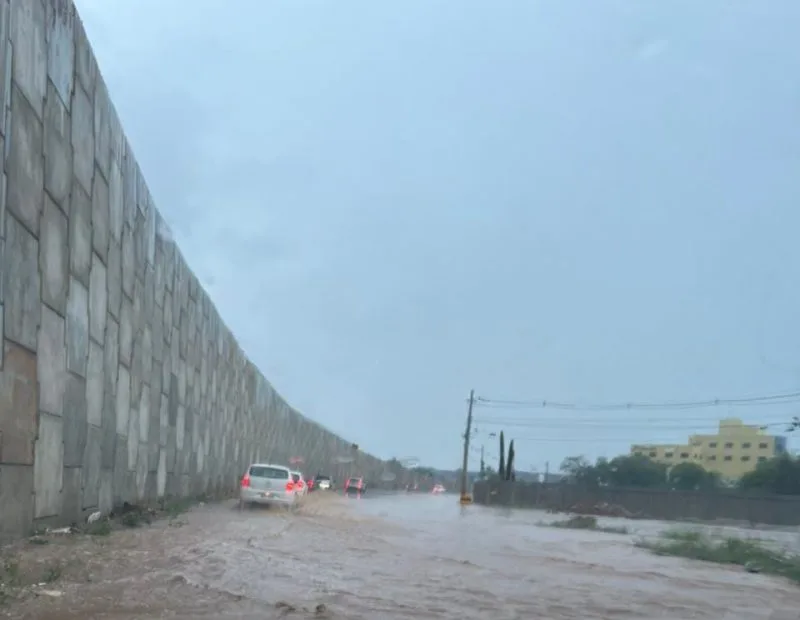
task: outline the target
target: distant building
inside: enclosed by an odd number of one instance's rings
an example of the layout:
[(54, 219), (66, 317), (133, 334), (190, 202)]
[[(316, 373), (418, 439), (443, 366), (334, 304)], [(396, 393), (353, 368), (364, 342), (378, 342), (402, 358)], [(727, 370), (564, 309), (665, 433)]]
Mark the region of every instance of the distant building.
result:
[(631, 454), (646, 456), (657, 462), (671, 466), (687, 462), (695, 463), (728, 479), (737, 479), (756, 468), (757, 463), (787, 452), (786, 437), (769, 435), (763, 432), (758, 426), (746, 425), (736, 418), (728, 418), (719, 422), (719, 433), (710, 435), (691, 435), (687, 444), (632, 445)]

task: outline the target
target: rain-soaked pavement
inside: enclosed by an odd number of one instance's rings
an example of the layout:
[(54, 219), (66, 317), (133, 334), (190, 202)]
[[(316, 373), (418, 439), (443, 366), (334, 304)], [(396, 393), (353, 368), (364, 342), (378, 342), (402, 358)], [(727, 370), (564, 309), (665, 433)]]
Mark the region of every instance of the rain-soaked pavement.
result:
[[(637, 537), (656, 535), (665, 525), (653, 522), (625, 522), (635, 530), (627, 535), (536, 527), (537, 522), (555, 517), (532, 511), (513, 511), (474, 506), (461, 509), (454, 496), (391, 495), (355, 500), (324, 494), (311, 498), (295, 516), (266, 510), (237, 511), (232, 502), (196, 507), (179, 526), (162, 522), (146, 528), (122, 531), (103, 538), (77, 537), (48, 545), (28, 547), (23, 558), (27, 570), (51, 571), (50, 594), (0, 606), (0, 616), (41, 620), (178, 618), (185, 619), (323, 618), (392, 620), (397, 619), (641, 619), (777, 620), (800, 617), (800, 589), (781, 580), (726, 567), (655, 556), (632, 546)], [(770, 532), (781, 544), (796, 546), (799, 533)], [(739, 534), (754, 536), (753, 529)]]

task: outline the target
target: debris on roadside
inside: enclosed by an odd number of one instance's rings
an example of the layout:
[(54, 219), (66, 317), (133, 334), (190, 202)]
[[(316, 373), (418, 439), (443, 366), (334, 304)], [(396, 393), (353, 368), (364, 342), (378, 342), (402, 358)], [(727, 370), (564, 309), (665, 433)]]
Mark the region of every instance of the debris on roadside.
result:
[(87, 524), (91, 524), (94, 523), (99, 520), (102, 516), (102, 515), (101, 511), (95, 511), (88, 516), (87, 520)]
[(614, 517), (630, 519), (644, 519), (648, 517), (642, 513), (638, 513), (627, 510), (624, 506), (603, 502), (593, 504), (578, 503), (565, 510), (552, 509), (547, 511), (553, 513), (568, 513), (580, 515), (588, 515), (604, 517)]

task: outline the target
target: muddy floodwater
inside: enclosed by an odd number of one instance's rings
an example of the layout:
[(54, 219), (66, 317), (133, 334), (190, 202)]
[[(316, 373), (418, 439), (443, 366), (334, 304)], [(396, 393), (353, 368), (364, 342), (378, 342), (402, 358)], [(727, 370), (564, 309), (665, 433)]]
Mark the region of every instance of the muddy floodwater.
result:
[[(632, 545), (637, 538), (657, 535), (666, 525), (653, 522), (627, 522), (631, 535), (538, 527), (535, 523), (555, 517), (531, 511), (511, 511), (475, 506), (460, 508), (454, 496), (390, 495), (358, 500), (323, 493), (310, 497), (298, 515), (264, 510), (237, 511), (233, 502), (200, 506), (170, 524), (167, 520), (144, 528), (120, 531), (105, 537), (68, 536), (45, 545), (30, 545), (19, 555), (23, 572), (42, 571), (47, 582), (38, 595), (0, 605), (0, 616), (41, 620), (178, 618), (183, 619), (269, 618), (414, 619), (645, 619), (778, 620), (800, 617), (800, 588), (782, 580), (721, 566), (655, 556)], [(743, 530), (739, 535), (770, 537), (783, 546), (797, 546), (798, 533)]]

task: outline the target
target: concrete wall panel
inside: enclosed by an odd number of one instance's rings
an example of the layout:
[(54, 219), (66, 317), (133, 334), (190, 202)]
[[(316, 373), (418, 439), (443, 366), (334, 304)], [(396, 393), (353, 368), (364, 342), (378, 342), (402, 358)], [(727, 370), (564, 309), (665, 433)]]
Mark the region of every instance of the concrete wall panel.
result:
[(39, 391), (39, 409), (54, 415), (62, 415), (65, 397), (67, 379), (65, 329), (65, 319), (42, 303), (41, 310), (41, 324), (39, 332), (37, 361), (38, 367)]
[(33, 490), (34, 490), (34, 518), (61, 516), (62, 506), (61, 492), (63, 479), (64, 453), (63, 419), (43, 413), (39, 416), (39, 430), (35, 450)]
[(41, 298), (43, 302), (63, 317), (66, 312), (69, 270), (68, 231), (68, 220), (64, 213), (49, 196), (45, 196), (45, 202), (41, 220), (40, 240), (39, 244), (40, 256), (41, 286), (42, 284)]
[(296, 466), (310, 474), (322, 471), (341, 477), (353, 471), (376, 479), (384, 465), (291, 408), (246, 357), (187, 264), (154, 201), (115, 110), (71, 0), (0, 0), (0, 149), (7, 161), (0, 177), (0, 340), (0, 537), (27, 534), (37, 517), (69, 523), (95, 508), (106, 510), (122, 502), (150, 501), (162, 496), (235, 489), (247, 463), (255, 459), (286, 463), (294, 456), (303, 461)]
[(36, 355), (7, 339), (4, 344), (4, 362), (0, 375), (0, 464), (33, 465), (34, 459), (33, 449), (37, 426), (37, 391), (38, 379)]

